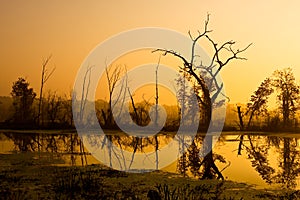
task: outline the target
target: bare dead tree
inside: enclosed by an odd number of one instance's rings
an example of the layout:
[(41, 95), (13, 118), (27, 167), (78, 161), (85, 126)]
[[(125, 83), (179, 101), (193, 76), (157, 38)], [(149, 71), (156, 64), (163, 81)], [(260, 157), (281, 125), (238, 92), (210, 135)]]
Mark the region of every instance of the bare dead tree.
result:
[[(122, 66), (118, 65), (114, 67), (113, 66), (109, 66), (105, 68), (106, 77), (108, 85), (109, 96), (108, 109), (106, 114), (104, 110), (101, 111), (105, 122), (105, 125), (110, 127), (114, 125), (113, 116), (112, 110), (116, 104), (117, 103), (118, 103), (122, 95), (121, 96), (122, 91), (124, 91), (127, 86), (127, 79), (123, 80), (124, 82), (125, 80), (125, 85), (122, 81), (121, 90), (119, 94), (114, 102), (113, 106), (112, 104), (112, 100), (114, 91), (116, 89), (117, 85), (117, 84), (121, 79), (122, 75), (124, 71)], [(123, 95), (124, 97), (125, 93), (125, 91)], [(119, 112), (119, 116), (120, 114), (122, 112)]]
[(156, 77), (155, 81), (156, 79), (155, 88), (155, 95), (156, 93), (155, 100), (155, 105), (156, 103), (155, 110), (155, 126), (157, 126), (158, 114), (158, 106), (159, 100), (158, 102), (159, 98), (158, 83), (158, 71), (160, 63), (160, 59), (161, 57), (160, 55), (157, 66), (156, 65), (155, 75)]
[(38, 115), (37, 119), (38, 127), (40, 124), (41, 116), (43, 116), (41, 112), (42, 112), (42, 103), (43, 93), (43, 89), (45, 84), (51, 76), (55, 70), (56, 69), (55, 67), (50, 70), (50, 72), (48, 71), (47, 66), (52, 56), (51, 55), (43, 61), (42, 66), (41, 82), (40, 91), (39, 103), (38, 110)]
[[(208, 13), (205, 23), (203, 32), (198, 31), (198, 35), (194, 38), (190, 32), (188, 33), (192, 41), (191, 51), (191, 55), (190, 59), (183, 56), (180, 53), (173, 50), (165, 49), (157, 49), (152, 52), (162, 52), (165, 57), (168, 53), (169, 54), (178, 58), (183, 62), (183, 66), (180, 67), (180, 70), (188, 73), (191, 79), (195, 80), (195, 83), (198, 85), (196, 93), (199, 104), (203, 107), (204, 125), (204, 129), (207, 131), (212, 117), (212, 110), (213, 106), (216, 102), (217, 98), (221, 93), (224, 84), (218, 82), (216, 77), (223, 68), (233, 60), (246, 60), (246, 58), (238, 56), (247, 50), (252, 44), (247, 45), (245, 48), (236, 50), (232, 47), (237, 43), (235, 41), (231, 40), (224, 43), (220, 45), (213, 40), (209, 34), (213, 31), (208, 28), (208, 26), (210, 17)], [(216, 172), (216, 173), (220, 179), (224, 179), (221, 173), (216, 166), (213, 159), (212, 148), (212, 136), (207, 136), (204, 142), (206, 151), (206, 155), (204, 159), (204, 171), (203, 178), (212, 178), (212, 170)], [(201, 63), (199, 66), (195, 62), (195, 58), (199, 55), (196, 55), (195, 51), (196, 45), (201, 39), (208, 41), (211, 45), (214, 52), (210, 64), (206, 66)], [(230, 55), (222, 59), (223, 52)], [(207, 76), (203, 75), (200, 70), (206, 71)], [(218, 68), (215, 70), (216, 66)]]
[(87, 99), (89, 92), (90, 83), (91, 73), (93, 66), (88, 66), (85, 73), (82, 87), (82, 91), (80, 105), (79, 116), (80, 124), (83, 125), (83, 118), (84, 112), (87, 102), (88, 99)]
[[(155, 73), (156, 77), (155, 92), (156, 90), (155, 103), (155, 126), (159, 125), (158, 124), (157, 119), (158, 121), (158, 107), (159, 99), (158, 82), (158, 71), (160, 63), (160, 59), (161, 57), (160, 55), (158, 62), (158, 64), (157, 64)], [(156, 170), (158, 170), (158, 162), (159, 164), (158, 154), (159, 146), (159, 142), (157, 134), (155, 136), (154, 134), (155, 143), (155, 147), (156, 163)]]
[[(239, 119), (239, 124), (241, 132), (242, 131), (244, 131), (243, 115), (242, 111), (241, 110), (241, 106), (237, 106), (238, 115)], [(243, 133), (240, 137), (239, 145), (238, 150), (238, 155), (241, 155), (242, 146), (244, 137)]]
[(134, 111), (136, 122), (139, 126), (140, 124), (140, 117), (137, 111), (137, 108), (136, 108), (134, 100), (132, 95), (130, 91), (130, 89), (128, 86), (127, 90), (128, 88), (128, 93), (130, 97), (132, 106)]
[(121, 101), (121, 104), (119, 108), (118, 107), (119, 111), (119, 112), (117, 116), (115, 116), (118, 121), (120, 118), (121, 117), (125, 102), (127, 89), (129, 90), (128, 85), (128, 80), (127, 67), (125, 64), (125, 76), (122, 80), (120, 84), (121, 84), (121, 88), (114, 104), (114, 107), (117, 103), (117, 102)]

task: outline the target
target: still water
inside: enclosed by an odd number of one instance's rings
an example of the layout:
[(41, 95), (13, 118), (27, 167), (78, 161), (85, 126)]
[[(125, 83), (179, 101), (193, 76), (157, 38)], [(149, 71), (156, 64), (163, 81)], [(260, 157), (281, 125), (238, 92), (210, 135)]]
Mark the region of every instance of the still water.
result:
[[(100, 159), (108, 166), (120, 169), (133, 170), (142, 166), (149, 166), (161, 168), (164, 164), (163, 170), (178, 173), (178, 162), (172, 160), (179, 156), (181, 152), (186, 151), (192, 140), (190, 136), (177, 137), (174, 133), (164, 133), (154, 137), (139, 139), (114, 132), (104, 137), (96, 137), (93, 135), (88, 135), (80, 139), (77, 134), (71, 133), (55, 133), (55, 131), (46, 133), (22, 132), (11, 132), (7, 131), (0, 134), (0, 154), (14, 155), (26, 152), (34, 154), (39, 153), (36, 160), (45, 155), (52, 158), (48, 164), (53, 165), (83, 165), (100, 164), (99, 160), (99, 152), (104, 153)], [(214, 156), (216, 165), (226, 180), (231, 180), (255, 185), (258, 188), (267, 188), (286, 187), (300, 189), (300, 146), (298, 134), (291, 134), (249, 133), (227, 132), (222, 134), (220, 138), (213, 138), (216, 142), (213, 149)], [(166, 147), (174, 149), (165, 153), (162, 153)], [(201, 148), (201, 140), (195, 140), (197, 145)], [(186, 176), (194, 176), (187, 170)], [(189, 169), (192, 165), (184, 165)], [(157, 148), (160, 154), (155, 154)], [(189, 156), (186, 157), (188, 163)], [(85, 146), (87, 143), (89, 147)], [(166, 162), (168, 160), (173, 162)]]

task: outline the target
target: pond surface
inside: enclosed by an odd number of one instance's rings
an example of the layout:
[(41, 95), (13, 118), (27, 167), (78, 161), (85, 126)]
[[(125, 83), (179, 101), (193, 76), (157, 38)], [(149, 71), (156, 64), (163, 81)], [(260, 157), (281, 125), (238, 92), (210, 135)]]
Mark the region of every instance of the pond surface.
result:
[(218, 143), (214, 149), (214, 152), (223, 156), (230, 164), (224, 171), (224, 176), (233, 181), (244, 182), (256, 185), (260, 188), (272, 187), (300, 188), (300, 181), (299, 177), (300, 171), (300, 151), (299, 140), (297, 137), (279, 136), (251, 135), (252, 136), (245, 135), (242, 147), (239, 153), (240, 136), (236, 135), (224, 136), (224, 142)]
[[(191, 142), (192, 137), (188, 135), (179, 137), (175, 136), (175, 133), (164, 133), (157, 136), (143, 139), (127, 136), (114, 132), (106, 137), (95, 136), (90, 134), (82, 138), (84, 142), (79, 138), (77, 134), (72, 133), (38, 132), (40, 133), (28, 132), (13, 132), (5, 131), (0, 134), (0, 154), (7, 156), (22, 155), (26, 159), (25, 153), (34, 155), (36, 160), (47, 157), (48, 165), (68, 165), (72, 166), (77, 165), (82, 165), (101, 164), (94, 156), (99, 154), (98, 150), (103, 153), (102, 160), (105, 165), (115, 168), (130, 170), (141, 169), (141, 166), (150, 166), (151, 169), (159, 168), (164, 164), (163, 170), (178, 173), (178, 161), (169, 163), (164, 161), (179, 156), (181, 152), (187, 149), (187, 145)], [(220, 138), (213, 138), (216, 142), (213, 151), (216, 165), (226, 180), (231, 180), (256, 185), (257, 188), (273, 188), (282, 187), (300, 189), (300, 146), (299, 139), (297, 134), (285, 134), (255, 133), (243, 134), (236, 132), (227, 132), (222, 134)], [(161, 153), (165, 147), (169, 147), (172, 141), (177, 141), (172, 146), (173, 150), (167, 154)], [(189, 169), (189, 166), (185, 165), (187, 169), (186, 175), (193, 176)], [(197, 140), (195, 144), (201, 147), (201, 140)], [(156, 148), (160, 154), (155, 153)], [(189, 156), (186, 156), (188, 164)], [(85, 148), (84, 144), (89, 144)]]

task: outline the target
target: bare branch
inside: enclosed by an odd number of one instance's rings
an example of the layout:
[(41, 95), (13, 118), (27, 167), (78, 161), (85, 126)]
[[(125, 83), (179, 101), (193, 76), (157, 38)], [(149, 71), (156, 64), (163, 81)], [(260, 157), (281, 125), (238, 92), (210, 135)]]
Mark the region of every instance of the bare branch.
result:
[[(210, 65), (211, 67), (214, 63), (214, 62), (218, 63), (219, 67), (214, 76), (216, 76), (224, 66), (228, 64), (231, 60), (236, 59), (242, 60), (246, 60), (246, 58), (240, 57), (237, 55), (247, 50), (252, 44), (253, 43), (251, 43), (244, 48), (245, 49), (239, 50), (239, 49), (235, 51), (232, 47), (236, 42), (232, 40), (228, 41), (224, 43), (218, 48), (218, 44), (213, 41), (207, 34), (206, 37), (211, 43), (215, 51)], [(223, 49), (229, 51), (232, 55), (224, 61), (223, 62), (220, 58), (220, 53)]]
[(197, 75), (194, 70), (192, 64), (188, 62), (185, 58), (178, 53), (172, 50), (158, 49), (155, 50), (151, 52), (156, 52), (161, 51), (159, 52), (164, 52), (163, 54), (164, 56), (168, 54), (168, 53), (174, 55), (176, 57), (180, 58), (183, 62), (184, 66), (184, 70), (186, 71), (194, 77), (200, 85), (203, 92), (207, 94), (204, 94), (209, 96), (209, 90), (208, 90), (204, 80), (202, 76), (201, 78), (201, 75)]
[(192, 41), (194, 41), (194, 40), (193, 36), (192, 36), (190, 31), (188, 31), (189, 36)]
[(207, 21), (206, 19), (203, 33), (200, 33), (198, 30), (198, 34), (200, 34), (193, 40), (191, 41), (193, 41), (192, 48), (191, 63), (190, 61), (191, 65), (193, 65), (195, 56), (195, 46), (198, 40), (203, 37), (207, 35), (208, 33), (212, 32), (212, 30), (208, 30), (209, 18), (210, 20), (209, 16), (211, 15), (207, 14)]
[[(94, 66), (88, 66), (84, 76), (84, 79), (82, 87), (82, 91), (80, 105), (80, 114), (79, 112), (80, 118), (80, 122), (82, 123), (83, 116), (85, 107), (87, 102), (87, 99), (89, 91), (90, 83), (91, 71)], [(87, 85), (86, 87), (86, 82), (87, 80)], [(87, 79), (87, 75), (88, 76), (88, 80)]]
[(184, 66), (187, 67), (189, 67), (190, 63), (182, 56), (178, 53), (172, 50), (160, 49), (155, 49), (157, 50), (153, 50), (152, 53), (159, 52), (163, 52), (163, 54), (161, 55), (166, 56), (167, 54), (171, 54), (174, 55), (174, 56), (179, 58), (184, 62)]
[(37, 120), (38, 125), (40, 125), (40, 119), (41, 115), (43, 118), (42, 111), (42, 105), (43, 91), (44, 85), (46, 82), (48, 80), (55, 70), (55, 68), (54, 67), (50, 73), (49, 75), (47, 72), (47, 68), (46, 68), (49, 62), (52, 57), (52, 55), (48, 56), (44, 61), (43, 59), (42, 68), (41, 80), (40, 93), (38, 109), (38, 113)]
[(49, 74), (45, 73), (44, 82), (45, 84), (48, 79), (49, 79), (56, 69), (56, 67), (54, 67)]

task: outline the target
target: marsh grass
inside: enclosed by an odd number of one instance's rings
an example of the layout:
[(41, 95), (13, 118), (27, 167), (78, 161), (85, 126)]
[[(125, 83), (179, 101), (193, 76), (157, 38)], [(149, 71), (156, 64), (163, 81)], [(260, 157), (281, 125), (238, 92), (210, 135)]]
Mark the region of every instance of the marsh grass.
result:
[(74, 199), (88, 198), (97, 199), (102, 196), (101, 188), (102, 190), (103, 188), (101, 182), (101, 180), (98, 180), (94, 175), (93, 177), (93, 173), (86, 173), (83, 171), (81, 171), (73, 169), (68, 169), (70, 170), (65, 170), (61, 172), (57, 171), (57, 178), (54, 179), (51, 185), (56, 199), (63, 199), (67, 198)]

